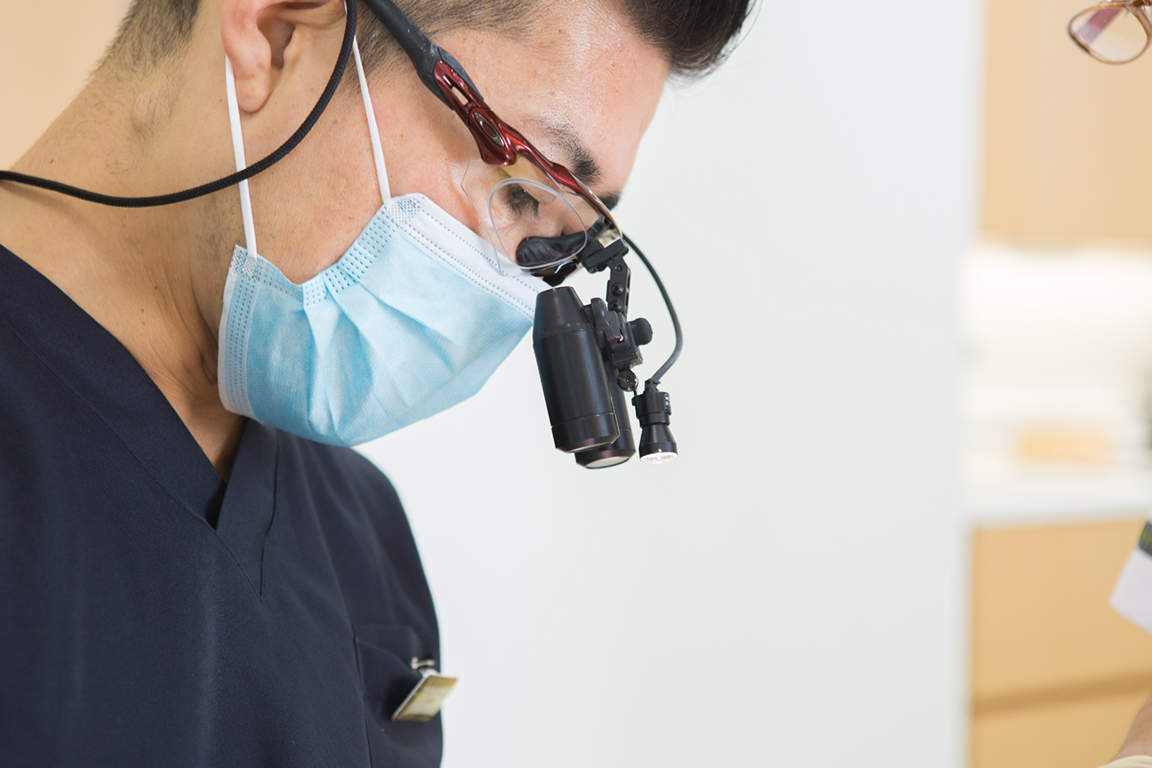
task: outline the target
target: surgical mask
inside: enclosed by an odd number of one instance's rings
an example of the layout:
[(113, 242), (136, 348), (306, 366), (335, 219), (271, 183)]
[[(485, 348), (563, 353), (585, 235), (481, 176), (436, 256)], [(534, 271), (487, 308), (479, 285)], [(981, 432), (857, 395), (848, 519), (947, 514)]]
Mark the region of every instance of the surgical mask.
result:
[[(302, 285), (293, 284), (270, 262), (258, 255), (247, 181), (239, 184), (246, 247), (236, 246), (227, 277), (219, 336), (218, 386), (225, 408), (300, 436), (330, 444), (354, 445), (375, 439), (456, 405), (476, 393), (531, 327), (536, 295), (547, 286), (540, 279), (507, 269), (492, 246), (420, 194), (390, 197), (381, 145), (358, 47), (353, 47), (383, 205), (339, 261)], [(231, 63), (225, 62), (228, 105), (237, 169), (246, 167)]]

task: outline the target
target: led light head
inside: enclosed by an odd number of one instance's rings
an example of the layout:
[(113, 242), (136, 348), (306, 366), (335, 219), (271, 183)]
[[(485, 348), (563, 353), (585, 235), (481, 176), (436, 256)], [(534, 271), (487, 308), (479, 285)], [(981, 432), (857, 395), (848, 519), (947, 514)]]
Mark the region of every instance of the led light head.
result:
[(659, 391), (656, 385), (649, 381), (644, 391), (632, 398), (638, 420), (643, 428), (639, 448), (640, 461), (651, 464), (663, 464), (675, 458), (678, 454), (676, 443), (669, 427), (671, 411), (669, 394)]
[(643, 429), (639, 449), (640, 460), (649, 464), (663, 464), (676, 458), (678, 454), (675, 441), (668, 426), (663, 424), (653, 424)]

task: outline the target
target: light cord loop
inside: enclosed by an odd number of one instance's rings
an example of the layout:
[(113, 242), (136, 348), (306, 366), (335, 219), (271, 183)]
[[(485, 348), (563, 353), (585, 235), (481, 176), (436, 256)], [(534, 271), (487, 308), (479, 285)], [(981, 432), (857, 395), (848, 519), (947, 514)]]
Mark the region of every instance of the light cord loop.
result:
[(346, 25), (341, 50), (334, 70), (319, 100), (296, 132), (272, 153), (245, 169), (208, 183), (172, 194), (138, 197), (125, 197), (102, 194), (52, 180), (12, 171), (0, 170), (0, 180), (42, 189), (97, 204), (114, 207), (136, 208), (159, 207), (188, 201), (220, 191), (263, 172), (286, 156), (308, 135), (336, 92), (352, 52), (357, 14), (357, 4), (346, 3)]

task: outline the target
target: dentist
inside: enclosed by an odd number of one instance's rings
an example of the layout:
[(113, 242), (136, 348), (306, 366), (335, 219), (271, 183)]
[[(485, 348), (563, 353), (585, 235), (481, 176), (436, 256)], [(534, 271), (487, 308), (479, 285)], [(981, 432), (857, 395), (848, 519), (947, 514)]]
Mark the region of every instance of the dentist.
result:
[[(134, 0), (118, 36), (84, 90), (0, 183), (0, 762), (7, 766), (435, 766), (441, 759), (441, 719), (392, 717), (440, 660), (436, 616), (407, 520), (389, 481), (349, 448), (452, 406), (475, 393), (528, 329), (541, 278), (516, 267), (517, 244), (528, 237), (561, 237), (608, 222), (668, 76), (705, 74), (723, 58), (747, 16), (749, 0), (449, 0), (400, 3), (411, 27), (436, 43), (467, 75), (437, 95), (380, 21), (395, 9), (381, 0), (346, 7), (342, 0)], [(490, 163), (456, 107), (481, 98), (531, 144), (528, 163)], [(261, 170), (246, 181), (150, 206), (140, 200), (199, 187), (254, 164)]]

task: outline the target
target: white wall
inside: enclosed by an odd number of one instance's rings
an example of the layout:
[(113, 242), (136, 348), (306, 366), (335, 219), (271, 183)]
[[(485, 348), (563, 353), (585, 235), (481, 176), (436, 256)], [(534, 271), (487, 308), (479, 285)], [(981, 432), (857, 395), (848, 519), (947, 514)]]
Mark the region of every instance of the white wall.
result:
[(57, 0), (50, 13), (42, 3), (17, 0), (0, 0), (0, 168), (7, 169), (24, 153), (77, 94), (114, 34), (130, 0)]
[[(683, 457), (672, 465), (586, 472), (552, 449), (530, 347), (522, 346), (481, 395), (455, 410), (366, 447), (397, 484), (407, 503), (439, 606), (447, 667), (462, 680), (446, 706), (447, 768), (818, 766), (957, 768), (964, 763), (965, 554), (956, 498), (958, 343), (956, 297), (959, 256), (972, 235), (979, 47), (977, 2), (872, 5), (836, 0), (826, 3), (770, 3), (733, 61), (706, 83), (669, 95), (643, 149), (621, 213), (623, 223), (659, 265), (684, 318), (686, 355), (666, 380)], [(0, 94), (21, 107), (21, 120), (0, 130), (0, 166), (8, 166), (68, 100), (113, 29), (125, 0), (89, 0), (51, 29), (13, 38), (4, 31), (31, 29), (14, 4), (0, 3)], [(658, 336), (649, 358), (658, 364), (672, 339), (654, 291), (638, 273), (633, 308), (654, 320)], [(28, 92), (27, 72), (52, 80)], [(597, 280), (580, 286), (586, 299), (601, 289)], [(64, 47), (44, 42), (71, 33)]]
[[(770, 3), (730, 64), (706, 83), (668, 94), (642, 151), (619, 218), (659, 266), (683, 317), (688, 342), (683, 359), (667, 378), (682, 457), (674, 464), (585, 471), (553, 449), (530, 347), (523, 344), (477, 399), (369, 446), (365, 451), (391, 475), (406, 502), (439, 606), (446, 672), (462, 679), (446, 706), (447, 768), (569, 766), (960, 766), (965, 763), (966, 553), (957, 499), (958, 277), (960, 255), (973, 237), (978, 114), (979, 11), (976, 2), (868, 4), (835, 0), (828, 3)], [(653, 319), (658, 335), (648, 357), (658, 364), (672, 340), (654, 290), (639, 273), (634, 280), (634, 312)]]

